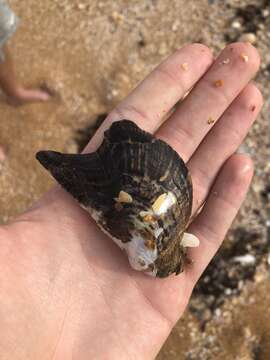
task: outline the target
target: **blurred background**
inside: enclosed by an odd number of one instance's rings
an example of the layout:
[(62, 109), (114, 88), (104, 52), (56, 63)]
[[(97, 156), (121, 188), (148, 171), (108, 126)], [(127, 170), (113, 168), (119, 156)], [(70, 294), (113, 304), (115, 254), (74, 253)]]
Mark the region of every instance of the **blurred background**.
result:
[(251, 42), (258, 48), (262, 58), (261, 69), (256, 79), (264, 95), (265, 103), (262, 114), (239, 150), (250, 154), (255, 163), (255, 176), (247, 198), (221, 250), (209, 266), (196, 288), (184, 317), (177, 325), (158, 356), (158, 360), (188, 360), (213, 359), (270, 360), (270, 155), (269, 95), (270, 65), (270, 0), (191, 0), (119, 0), (115, 1), (81, 0), (9, 0), (10, 5), (22, 20), (18, 30), (9, 43), (15, 58), (18, 75), (27, 85), (32, 86), (43, 83), (55, 92), (53, 100), (47, 103), (27, 105), (15, 108), (8, 105), (4, 96), (0, 93), (0, 144), (6, 149), (6, 159), (0, 159), (0, 223), (5, 223), (24, 210), (52, 186), (52, 182), (35, 160), (35, 152), (41, 149), (52, 149), (71, 153), (80, 151), (108, 112), (165, 57), (188, 42), (200, 42), (212, 47), (217, 54), (227, 43), (238, 40)]

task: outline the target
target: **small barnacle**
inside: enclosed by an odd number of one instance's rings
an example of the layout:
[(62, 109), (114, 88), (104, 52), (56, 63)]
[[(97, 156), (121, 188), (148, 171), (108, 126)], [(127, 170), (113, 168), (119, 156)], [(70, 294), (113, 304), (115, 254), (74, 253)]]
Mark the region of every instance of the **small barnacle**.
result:
[(186, 233), (185, 233), (182, 239), (181, 245), (184, 247), (198, 247), (200, 243), (198, 238), (192, 234)]
[(165, 201), (167, 197), (167, 194), (165, 193), (161, 195), (157, 198), (152, 206), (152, 208), (155, 213), (159, 213), (160, 209), (162, 205)]
[(224, 81), (221, 79), (214, 81), (215, 88), (216, 87), (222, 87), (224, 85)]
[(186, 62), (182, 63), (181, 66), (182, 70), (187, 71), (188, 69), (188, 63)]
[[(185, 232), (190, 220), (192, 205), (192, 184), (189, 172), (185, 164), (178, 154), (165, 142), (142, 130), (134, 122), (127, 120), (121, 120), (113, 123), (109, 129), (105, 131), (103, 142), (95, 152), (88, 154), (66, 154), (50, 151), (41, 151), (37, 154), (37, 158), (40, 162), (52, 175), (79, 203), (92, 217), (103, 231), (127, 254), (131, 267), (138, 271), (142, 271), (152, 276), (163, 277), (182, 272), (187, 261), (187, 247), (198, 246), (198, 240)], [(163, 159), (156, 162), (153, 167), (153, 159)], [(132, 196), (128, 191), (132, 188)], [(115, 198), (116, 190), (118, 194)]]
[(168, 192), (163, 194), (158, 197), (152, 206), (152, 208), (155, 214), (157, 215), (161, 215), (165, 214), (176, 201), (176, 199), (172, 192)]
[(210, 125), (214, 123), (215, 123), (215, 119), (214, 119), (211, 117), (209, 117), (207, 123)]
[(240, 56), (241, 58), (244, 62), (248, 62), (249, 60), (249, 59), (248, 55), (247, 55), (243, 53), (242, 52)]
[(132, 203), (133, 201), (133, 199), (131, 195), (124, 191), (120, 191), (117, 199), (116, 197), (115, 200), (116, 201), (120, 203)]

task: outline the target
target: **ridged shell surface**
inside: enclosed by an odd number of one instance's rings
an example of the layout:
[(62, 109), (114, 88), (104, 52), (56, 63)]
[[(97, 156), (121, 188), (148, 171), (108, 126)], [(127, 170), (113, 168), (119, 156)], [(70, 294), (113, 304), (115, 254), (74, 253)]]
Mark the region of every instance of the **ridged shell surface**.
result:
[(192, 198), (192, 185), (188, 170), (183, 161), (175, 151), (166, 143), (139, 128), (136, 124), (128, 120), (114, 122), (104, 134), (104, 140), (96, 152), (89, 154), (63, 154), (51, 151), (42, 151), (37, 154), (37, 158), (41, 163), (64, 188), (77, 199), (81, 206), (89, 212), (104, 232), (110, 236), (127, 254), (131, 265), (134, 269), (145, 272), (154, 276), (165, 277), (173, 273), (177, 274), (183, 271), (186, 255), (186, 248), (181, 245), (181, 240), (188, 223), (191, 214)]

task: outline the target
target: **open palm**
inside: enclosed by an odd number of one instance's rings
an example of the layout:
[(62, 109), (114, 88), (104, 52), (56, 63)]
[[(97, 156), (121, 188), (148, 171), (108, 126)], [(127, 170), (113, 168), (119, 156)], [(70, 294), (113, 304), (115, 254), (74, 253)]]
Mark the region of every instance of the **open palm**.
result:
[[(200, 247), (190, 251), (189, 256), (193, 261), (181, 275), (162, 279), (148, 277), (131, 269), (125, 256), (117, 246), (99, 230), (86, 212), (66, 193), (58, 187), (54, 188), (30, 210), (11, 224), (1, 228), (0, 235), (2, 246), (0, 252), (2, 268), (0, 276), (1, 291), (0, 304), (0, 350), (1, 358), (26, 359), (148, 359), (154, 358), (176, 322), (185, 309), (195, 283), (217, 250), (238, 210), (248, 188), (253, 173), (252, 162), (247, 156), (234, 154), (246, 135), (262, 106), (262, 98), (256, 86), (250, 83), (259, 66), (259, 57), (252, 45), (239, 43), (228, 46), (215, 61), (207, 47), (197, 44), (185, 46), (167, 59), (152, 72), (108, 117), (84, 151), (94, 151), (101, 141), (104, 130), (115, 120), (130, 119), (146, 130), (169, 143), (187, 163), (192, 176), (194, 191), (193, 215), (204, 204), (202, 211), (195, 218), (188, 231), (195, 234), (201, 241)], [(190, 92), (180, 104), (179, 101), (192, 88)]]

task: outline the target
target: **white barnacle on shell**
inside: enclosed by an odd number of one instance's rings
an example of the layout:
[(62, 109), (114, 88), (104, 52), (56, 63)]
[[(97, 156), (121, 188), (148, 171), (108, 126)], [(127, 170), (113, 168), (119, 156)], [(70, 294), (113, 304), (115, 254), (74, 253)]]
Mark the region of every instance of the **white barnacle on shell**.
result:
[(176, 198), (174, 194), (171, 192), (167, 192), (169, 193), (165, 193), (159, 196), (152, 206), (152, 208), (155, 214), (159, 216), (166, 213), (176, 202)]
[(199, 240), (195, 235), (188, 233), (184, 233), (181, 243), (182, 246), (185, 247), (198, 247), (200, 245), (200, 241)]
[(133, 200), (132, 196), (128, 193), (124, 191), (121, 190), (119, 193), (118, 197), (116, 198), (115, 199), (116, 202), (123, 203), (132, 203), (133, 201)]

